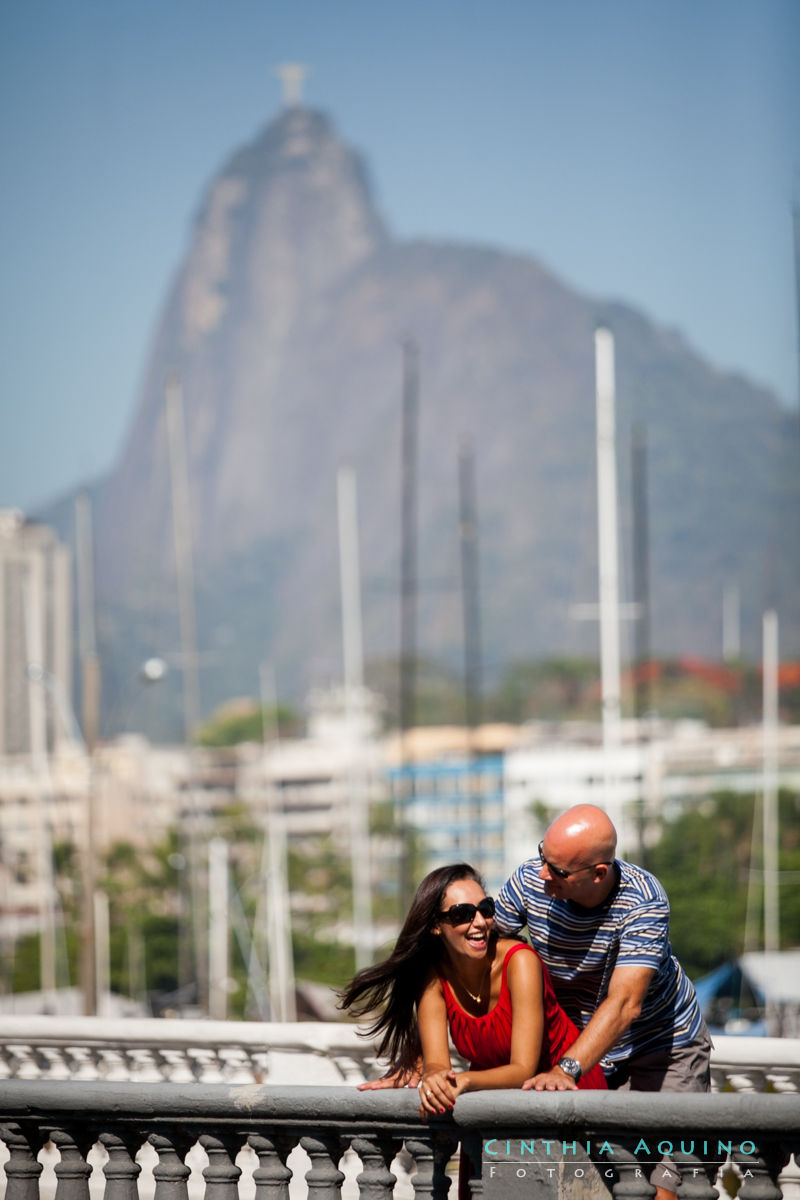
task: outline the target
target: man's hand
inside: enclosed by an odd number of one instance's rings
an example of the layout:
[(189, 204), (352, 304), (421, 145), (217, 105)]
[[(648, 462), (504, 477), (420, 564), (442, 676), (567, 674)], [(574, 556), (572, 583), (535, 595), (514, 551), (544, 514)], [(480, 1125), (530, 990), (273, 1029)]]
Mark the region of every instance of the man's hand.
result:
[(420, 1080), (420, 1070), (416, 1068), (405, 1068), (390, 1067), (385, 1075), (376, 1080), (366, 1081), (358, 1085), (358, 1090), (378, 1090), (390, 1088), (416, 1087)]
[(522, 1085), (522, 1090), (547, 1090), (552, 1091), (577, 1090), (577, 1085), (573, 1078), (557, 1066), (548, 1071), (540, 1073), (524, 1081)]

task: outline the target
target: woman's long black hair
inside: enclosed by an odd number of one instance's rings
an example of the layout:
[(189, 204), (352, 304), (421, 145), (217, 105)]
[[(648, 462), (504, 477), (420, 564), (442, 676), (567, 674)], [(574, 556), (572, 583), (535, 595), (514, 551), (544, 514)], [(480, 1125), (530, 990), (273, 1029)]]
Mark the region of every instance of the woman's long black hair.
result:
[(360, 1018), (378, 1010), (378, 1015), (367, 1031), (368, 1036), (383, 1034), (377, 1053), (398, 1067), (411, 1068), (416, 1064), (421, 1052), (415, 1008), (430, 969), (443, 955), (441, 940), (430, 931), (438, 922), (444, 895), (451, 883), (469, 878), (484, 886), (480, 876), (468, 863), (457, 863), (434, 869), (420, 883), (392, 953), (382, 962), (361, 970), (339, 994), (339, 1007)]

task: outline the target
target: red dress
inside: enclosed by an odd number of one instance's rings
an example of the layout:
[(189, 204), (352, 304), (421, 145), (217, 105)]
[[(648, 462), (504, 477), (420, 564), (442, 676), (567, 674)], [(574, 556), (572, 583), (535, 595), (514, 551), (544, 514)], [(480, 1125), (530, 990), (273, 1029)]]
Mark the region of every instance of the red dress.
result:
[[(526, 943), (512, 945), (505, 956), (502, 968), (501, 990), (496, 1005), (481, 1016), (470, 1015), (458, 1004), (448, 981), (440, 976), (453, 1044), (460, 1055), (475, 1069), (488, 1069), (509, 1064), (511, 1049), (512, 1005), (507, 976), (508, 963), (513, 955), (521, 950), (536, 954), (535, 950)], [(547, 967), (540, 959), (543, 981), (544, 1020), (542, 1050), (534, 1073), (546, 1071), (556, 1064), (578, 1037), (579, 1031), (557, 1001)], [(578, 1089), (605, 1089), (607, 1085), (602, 1069), (597, 1065), (584, 1074), (578, 1082)]]

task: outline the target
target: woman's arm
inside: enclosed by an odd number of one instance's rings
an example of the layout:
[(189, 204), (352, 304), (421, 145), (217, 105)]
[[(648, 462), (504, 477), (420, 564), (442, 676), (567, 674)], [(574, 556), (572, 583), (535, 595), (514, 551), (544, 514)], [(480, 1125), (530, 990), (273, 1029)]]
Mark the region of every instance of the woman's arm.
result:
[(457, 1077), (451, 1066), (446, 1005), (440, 980), (434, 974), (426, 985), (418, 1003), (418, 1021), (423, 1060), (421, 1078), (419, 1086), (420, 1102), (420, 1113), (423, 1117), (431, 1113), (441, 1113), (453, 1107), (458, 1091), (456, 1084)]

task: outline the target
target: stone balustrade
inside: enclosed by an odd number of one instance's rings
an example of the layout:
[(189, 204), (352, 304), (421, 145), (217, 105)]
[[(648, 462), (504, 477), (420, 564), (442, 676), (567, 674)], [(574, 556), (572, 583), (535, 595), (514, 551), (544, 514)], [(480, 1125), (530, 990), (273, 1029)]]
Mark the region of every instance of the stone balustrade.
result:
[(742, 1092), (761, 1092), (769, 1089), (779, 1093), (796, 1093), (800, 1091), (800, 1039), (721, 1036), (715, 1037), (711, 1063), (713, 1087), (717, 1090), (732, 1090)]
[[(443, 1199), (451, 1190), (454, 1151), (460, 1142), (472, 1172), (470, 1196), (496, 1200), (536, 1196), (537, 1200), (650, 1200), (655, 1191), (648, 1178), (668, 1154), (679, 1177), (681, 1200), (714, 1200), (735, 1176), (740, 1200), (796, 1200), (798, 1191), (792, 1156), (800, 1153), (800, 1096), (793, 1094), (650, 1095), (594, 1092), (544, 1093), (513, 1091), (483, 1092), (460, 1097), (452, 1114), (421, 1122), (415, 1090), (360, 1092), (352, 1086), (195, 1085), (17, 1080), (0, 1083), (0, 1137), (7, 1150), (5, 1200), (37, 1200), (48, 1193), (43, 1160), (45, 1147), (55, 1147), (55, 1200), (138, 1200), (186, 1200), (196, 1194), (207, 1200), (332, 1200)], [(194, 1151), (202, 1155), (200, 1163), (189, 1163)]]
[[(381, 1072), (372, 1047), (351, 1024), (315, 1022), (281, 1023), (154, 1019), (114, 1019), (0, 1015), (0, 1080), (13, 1078), (120, 1082), (229, 1083), (307, 1083), (330, 1084), (360, 1082)], [(800, 1092), (800, 1039), (744, 1037), (716, 1037), (712, 1060), (712, 1079), (714, 1090)]]
[(363, 1081), (378, 1070), (373, 1048), (350, 1023), (272, 1023), (163, 1019), (119, 1019), (8, 1015), (0, 1017), (0, 1080), (9, 1078), (152, 1083), (159, 1081), (179, 1083), (229, 1084), (311, 1082), (320, 1084)]
[(686, 1200), (711, 1200), (737, 1176), (742, 1200), (800, 1200), (800, 1173), (791, 1158), (800, 1137), (800, 1040), (717, 1037), (712, 1062), (712, 1096), (648, 1096), (614, 1093), (537, 1094), (516, 1092), (480, 1093), (460, 1098), (454, 1114), (428, 1124), (419, 1121), (415, 1091), (360, 1092), (352, 1085), (381, 1071), (371, 1045), (349, 1024), (302, 1023), (290, 1024), (6, 1016), (0, 1019), (0, 1193), (8, 1200), (283, 1200), (351, 1198), (414, 1200), (446, 1196), (459, 1142), (474, 1162), (473, 1195), (509, 1198), (535, 1186), (537, 1200), (580, 1200), (613, 1194), (615, 1200), (646, 1200), (651, 1194), (642, 1154), (661, 1156), (669, 1143), (683, 1179), (679, 1195)]

